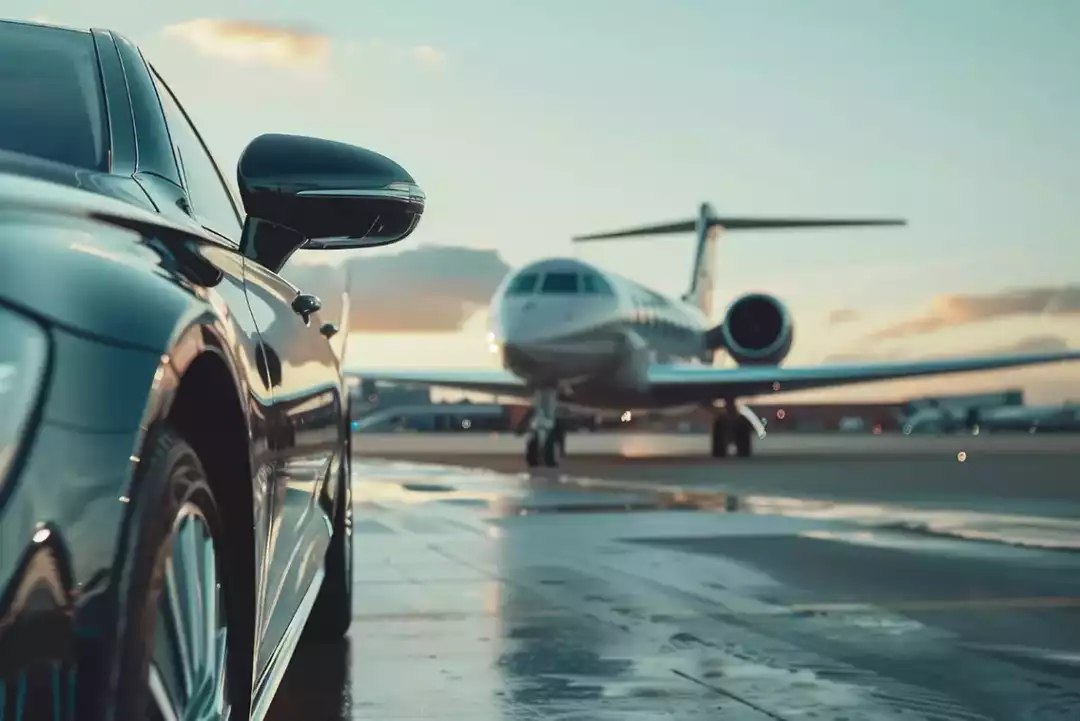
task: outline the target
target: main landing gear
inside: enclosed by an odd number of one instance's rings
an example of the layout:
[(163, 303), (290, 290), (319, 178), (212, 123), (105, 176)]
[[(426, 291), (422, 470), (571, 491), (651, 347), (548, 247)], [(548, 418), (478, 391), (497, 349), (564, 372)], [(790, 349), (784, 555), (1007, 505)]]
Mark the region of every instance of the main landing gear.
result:
[(727, 400), (722, 409), (717, 409), (712, 423), (711, 436), (711, 455), (715, 458), (724, 458), (728, 456), (730, 446), (734, 445), (736, 455), (740, 457), (750, 457), (752, 453), (752, 441), (754, 434), (753, 426), (747, 418), (740, 414), (733, 400)]
[(539, 466), (557, 467), (561, 459), (565, 454), (565, 429), (556, 417), (557, 397), (554, 391), (537, 391), (534, 397), (533, 412), (527, 437), (525, 456), (527, 467), (534, 468)]

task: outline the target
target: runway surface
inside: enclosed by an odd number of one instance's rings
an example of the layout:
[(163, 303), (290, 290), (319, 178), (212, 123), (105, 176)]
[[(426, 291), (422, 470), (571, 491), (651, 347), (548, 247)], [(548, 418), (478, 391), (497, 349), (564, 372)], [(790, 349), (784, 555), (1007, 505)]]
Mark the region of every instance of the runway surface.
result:
[[(837, 434), (774, 434), (756, 443), (754, 458), (731, 458), (715, 461), (708, 457), (708, 438), (702, 435), (646, 434), (571, 434), (567, 441), (568, 455), (558, 473), (587, 478), (656, 483), (669, 487), (723, 492), (738, 496), (767, 494), (809, 499), (904, 503), (925, 507), (1080, 518), (1080, 434), (948, 436), (854, 435)], [(508, 434), (494, 436), (467, 433), (403, 434), (353, 434), (353, 446), (359, 456), (435, 462), (515, 473), (522, 472), (524, 439)]]
[[(555, 719), (569, 721), (620, 719), (805, 719), (1076, 720), (1080, 715), (1080, 483), (1078, 444), (1033, 438), (970, 444), (963, 464), (942, 438), (914, 440), (898, 453), (870, 452), (856, 440), (817, 440), (721, 465), (699, 458), (636, 460), (595, 455), (573, 459), (559, 472), (525, 473), (494, 443), (464, 455), (438, 450), (449, 438), (411, 438), (418, 460), (375, 460), (373, 440), (388, 454), (386, 437), (354, 436), (356, 615), (348, 642), (332, 648), (312, 646), (299, 650), (271, 712), (271, 719)], [(587, 450), (580, 436), (570, 436), (570, 452)], [(589, 442), (626, 443), (626, 437)]]

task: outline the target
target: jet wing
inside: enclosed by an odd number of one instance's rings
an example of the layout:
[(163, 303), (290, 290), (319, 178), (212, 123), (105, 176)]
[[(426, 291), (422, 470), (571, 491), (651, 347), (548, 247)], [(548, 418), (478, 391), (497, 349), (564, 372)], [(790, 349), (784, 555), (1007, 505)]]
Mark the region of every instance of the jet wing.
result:
[(442, 370), (422, 369), (418, 370), (386, 369), (357, 369), (348, 373), (365, 381), (373, 381), (406, 385), (435, 386), (459, 390), (515, 397), (530, 397), (531, 393), (519, 378), (502, 369), (460, 370)]
[[(808, 390), (867, 382), (1010, 368), (1080, 359), (1080, 351), (938, 359), (921, 361), (788, 367), (761, 366), (726, 369), (689, 365), (654, 365), (647, 371), (654, 399), (673, 405), (723, 398), (742, 398), (772, 394), (776, 392)], [(445, 387), (464, 391), (523, 398), (532, 396), (522, 380), (505, 370), (357, 369), (348, 373), (361, 379), (395, 384)]]
[(1080, 351), (940, 359), (902, 362), (826, 365), (806, 367), (744, 367), (729, 369), (695, 366), (656, 365), (649, 369), (649, 379), (653, 394), (659, 400), (670, 399), (674, 403), (701, 401), (727, 397), (740, 398), (770, 394), (777, 392), (808, 390), (866, 382), (1009, 368), (1080, 359)]

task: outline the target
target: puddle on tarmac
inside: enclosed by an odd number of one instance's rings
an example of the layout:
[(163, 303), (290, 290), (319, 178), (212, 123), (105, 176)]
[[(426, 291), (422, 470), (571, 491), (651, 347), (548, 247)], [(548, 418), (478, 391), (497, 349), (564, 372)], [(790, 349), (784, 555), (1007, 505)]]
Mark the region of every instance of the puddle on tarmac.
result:
[(493, 517), (544, 515), (634, 513), (689, 511), (793, 517), (824, 521), (837, 521), (903, 536), (986, 542), (1033, 548), (1080, 551), (1080, 520), (953, 510), (927, 510), (896, 506), (768, 496), (740, 496), (633, 481), (615, 481), (540, 472), (509, 474), (489, 470), (399, 462), (386, 463), (368, 462), (359, 465), (357, 492), (360, 502), (415, 504), (433, 503), (484, 508)]

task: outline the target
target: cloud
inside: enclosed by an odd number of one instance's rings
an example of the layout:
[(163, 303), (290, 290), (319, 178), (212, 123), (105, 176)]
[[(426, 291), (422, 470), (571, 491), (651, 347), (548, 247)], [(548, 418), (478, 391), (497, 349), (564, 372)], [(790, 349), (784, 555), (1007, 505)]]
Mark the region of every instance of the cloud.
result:
[(446, 54), (442, 51), (430, 45), (419, 45), (411, 48), (411, 55), (415, 60), (423, 65), (433, 67), (440, 67), (446, 64), (447, 60)]
[(448, 65), (448, 55), (442, 50), (430, 44), (408, 45), (389, 43), (376, 38), (365, 43), (349, 42), (337, 45), (326, 35), (294, 26), (273, 25), (251, 21), (200, 18), (166, 26), (162, 32), (167, 36), (187, 43), (203, 54), (249, 65), (268, 65), (291, 69), (321, 69), (328, 66), (336, 52), (347, 62), (357, 60), (368, 49), (373, 53), (365, 62), (374, 62), (381, 58), (389, 58), (395, 61), (410, 61), (427, 69), (440, 69)]
[(422, 246), (391, 255), (355, 255), (337, 265), (290, 263), (283, 275), (297, 287), (320, 296), (324, 303), (325, 318), (337, 317), (341, 314), (340, 294), (348, 286), (350, 295), (349, 330), (354, 332), (409, 333), (454, 332), (460, 330), (477, 311), (487, 306), (490, 297), (510, 268), (495, 251), (452, 246)]
[(426, 69), (436, 70), (444, 68), (449, 64), (449, 57), (446, 52), (430, 44), (406, 45), (389, 42), (380, 38), (373, 38), (365, 44), (349, 43), (344, 48), (345, 55), (352, 58), (356, 58), (370, 53), (371, 60), (390, 59), (396, 62), (411, 62)]
[[(1030, 353), (1044, 353), (1066, 351), (1070, 349), (1069, 342), (1060, 336), (1045, 334), (1024, 337), (1014, 342), (983, 349), (973, 355), (1006, 355)], [(879, 352), (831, 354), (824, 359), (824, 363), (850, 363), (889, 362), (907, 360), (929, 360), (952, 357), (956, 354), (912, 355), (903, 351), (893, 350)]]
[(1080, 313), (1080, 285), (1068, 285), (1059, 287), (1049, 287), (1006, 290), (995, 294), (969, 295), (954, 294), (937, 296), (932, 302), (927, 312), (920, 316), (899, 322), (874, 332), (869, 336), (871, 340), (883, 340), (903, 338), (931, 333), (948, 328), (1017, 315), (1063, 315)]
[(852, 309), (838, 309), (833, 311), (829, 314), (828, 321), (830, 325), (835, 325), (857, 321), (861, 318), (861, 314), (857, 311)]
[(1067, 340), (1060, 336), (1054, 335), (1037, 335), (1023, 338), (1013, 343), (998, 347), (996, 353), (1005, 354), (1040, 353), (1063, 352), (1070, 350), (1070, 345)]
[(253, 64), (266, 64), (294, 69), (320, 67), (326, 64), (329, 59), (332, 47), (329, 38), (319, 34), (285, 26), (276, 26), (247, 21), (212, 19), (196, 19), (164, 27), (164, 33), (168, 36), (183, 40), (205, 55), (223, 58), (237, 62)]

